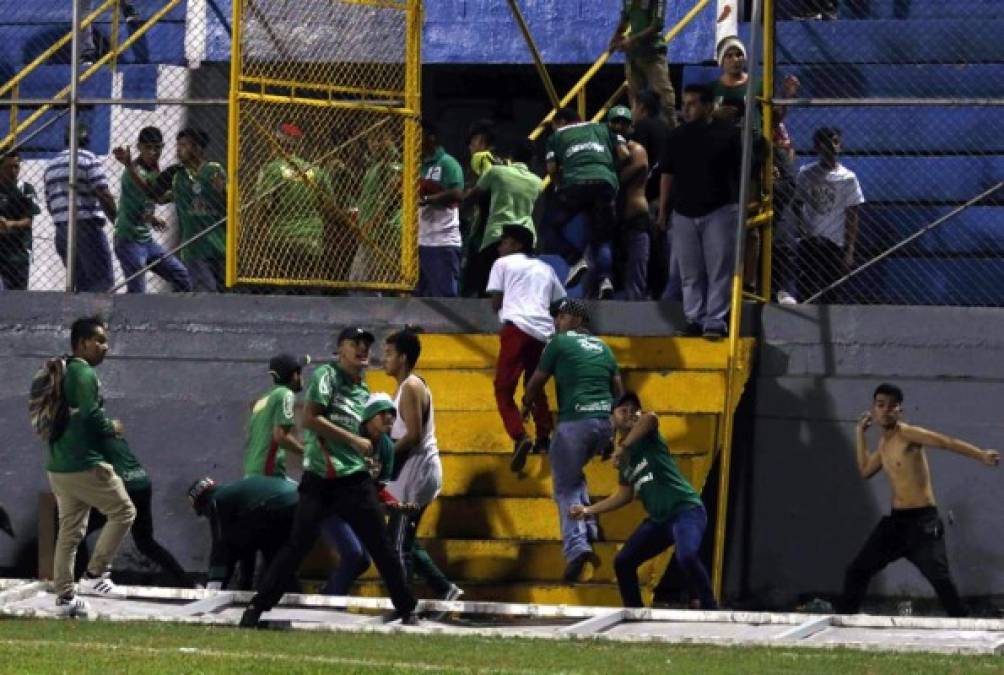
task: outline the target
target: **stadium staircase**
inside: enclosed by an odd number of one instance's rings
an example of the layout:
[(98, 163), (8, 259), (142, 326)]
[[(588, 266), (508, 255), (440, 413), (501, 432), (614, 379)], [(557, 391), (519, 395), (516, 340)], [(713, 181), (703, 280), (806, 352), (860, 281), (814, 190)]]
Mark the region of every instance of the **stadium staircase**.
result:
[[(427, 510), (418, 533), (425, 546), (452, 579), (466, 590), (465, 599), (609, 606), (620, 605), (612, 562), (619, 547), (644, 517), (639, 503), (600, 519), (605, 540), (595, 546), (601, 562), (584, 584), (565, 584), (560, 580), (564, 569), (556, 506), (552, 499), (549, 464), (546, 457), (532, 455), (521, 475), (509, 472), (511, 445), (495, 409), (493, 375), (499, 339), (492, 335), (425, 335), (420, 370), (433, 391), (444, 475), (443, 495)], [(613, 337), (608, 340), (625, 374), (625, 386), (638, 391), (643, 402), (661, 415), (661, 427), (684, 474), (701, 490), (720, 447), (726, 383), (727, 341), (644, 337)], [(594, 458), (585, 471), (592, 495), (598, 499), (616, 490), (616, 473), (611, 464)], [(649, 593), (668, 563), (668, 552), (643, 567), (639, 577)], [(332, 560), (320, 546), (304, 568), (304, 577), (323, 578)], [(749, 377), (753, 340), (742, 340), (736, 401)], [(385, 595), (372, 565), (359, 584), (358, 592), (365, 595)], [(371, 373), (367, 379), (372, 390), (393, 391), (395, 384), (382, 374)], [(553, 381), (547, 389), (553, 407)]]
[[(836, 21), (782, 21), (777, 23), (777, 83), (791, 72), (803, 82), (800, 96), (820, 98), (1004, 98), (1004, 20), (1000, 3), (993, 0), (840, 0)], [(1004, 179), (1004, 138), (990, 134), (1001, 114), (1000, 106), (895, 106), (792, 108), (785, 122), (795, 142), (799, 164), (812, 160), (812, 132), (821, 125), (843, 128), (844, 163), (857, 173), (868, 204), (862, 209), (860, 252), (876, 254)], [(855, 281), (853, 295), (886, 305), (923, 298), (932, 304), (985, 304), (988, 297), (1004, 305), (1004, 228), (1004, 199), (971, 207), (947, 224), (879, 264)], [(711, 81), (720, 73), (714, 66), (687, 66), (684, 71), (684, 83)], [(896, 294), (896, 289), (913, 288), (909, 300)], [(748, 39), (748, 24), (740, 33)]]

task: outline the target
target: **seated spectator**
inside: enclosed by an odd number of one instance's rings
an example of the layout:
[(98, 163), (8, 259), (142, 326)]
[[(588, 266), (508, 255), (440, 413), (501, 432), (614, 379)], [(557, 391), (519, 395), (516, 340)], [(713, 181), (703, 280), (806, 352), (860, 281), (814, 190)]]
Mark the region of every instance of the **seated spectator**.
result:
[[(647, 89), (654, 91), (660, 100), (663, 115), (670, 126), (676, 126), (675, 95), (668, 69), (667, 56), (668, 47), (662, 33), (665, 27), (666, 0), (623, 0), (621, 16), (610, 42), (609, 48), (610, 52), (621, 51), (625, 52), (625, 68), (630, 101), (634, 105), (640, 92)], [(622, 34), (629, 25), (632, 30), (626, 37)]]
[(459, 283), (462, 243), (460, 228), (459, 205), (462, 198), (463, 183), (463, 171), (457, 161), (445, 151), (439, 142), (439, 131), (432, 122), (422, 121), (422, 143), (423, 161), (421, 167), (419, 225), (419, 278), (414, 297), (457, 297), (459, 293)]
[[(90, 136), (87, 126), (78, 125), (77, 188), (76, 196), (77, 232), (73, 286), (79, 292), (108, 292), (114, 282), (110, 246), (103, 230), (105, 219), (114, 222), (117, 216), (115, 200), (108, 188), (108, 181), (100, 160), (89, 150)], [(55, 245), (57, 253), (65, 266), (67, 262), (68, 230), (70, 203), (69, 175), (70, 163), (69, 147), (71, 130), (67, 127), (64, 138), (67, 148), (50, 160), (46, 167), (44, 175), (46, 204), (55, 226)]]
[[(635, 140), (628, 140), (627, 147), (631, 157), (619, 172), (620, 191), (618, 197), (618, 235), (616, 246), (618, 253), (615, 257), (621, 264), (621, 285), (626, 300), (643, 300), (648, 298), (648, 263), (650, 248), (651, 221), (645, 192), (648, 175), (648, 159), (645, 148)], [(613, 132), (629, 138), (632, 132), (632, 113), (626, 106), (616, 106), (608, 112), (608, 125)], [(612, 287), (608, 284), (606, 288), (600, 288), (600, 298), (605, 299), (612, 296)]]
[[(859, 221), (858, 206), (865, 201), (855, 173), (838, 162), (841, 146), (841, 133), (839, 129), (823, 127), (815, 131), (813, 141), (818, 160), (801, 168), (797, 176), (792, 213), (799, 237), (797, 245), (797, 278), (798, 300), (807, 301), (853, 268)], [(836, 301), (841, 295), (830, 290), (814, 300), (821, 303)]]
[(480, 161), (471, 163), (478, 182), (465, 194), (465, 201), (487, 197), (489, 201), (486, 213), (485, 228), (477, 247), (477, 254), (468, 280), (474, 285), (470, 290), (475, 291), (478, 296), (484, 295), (492, 265), (499, 256), (498, 245), (505, 227), (515, 225), (524, 228), (530, 235), (530, 250), (536, 244), (536, 230), (533, 219), (534, 206), (543, 189), (543, 181), (527, 167), (532, 155), (532, 149), (528, 143), (519, 143), (509, 154), (508, 160), (501, 163), (485, 151), (479, 152), (476, 156)]
[(25, 182), (19, 185), (20, 155), (18, 149), (11, 149), (0, 157), (0, 287), (10, 290), (28, 290), (29, 266), (32, 244), (32, 222), (35, 215), (40, 215), (40, 209), (35, 202), (35, 191), (31, 183)]
[(683, 112), (685, 123), (670, 134), (662, 164), (659, 221), (666, 221), (671, 191), (674, 195), (672, 221), (672, 245), (681, 269), (684, 311), (688, 324), (680, 335), (717, 338), (726, 335), (734, 261), (738, 208), (739, 180), (742, 154), (741, 135), (735, 125), (713, 118), (714, 102), (712, 89), (704, 85), (690, 85), (684, 89)]
[[(547, 170), (555, 184), (556, 207), (547, 215), (547, 228), (556, 250), (571, 267), (565, 281), (566, 288), (578, 285), (589, 270), (591, 257), (598, 268), (595, 275), (599, 285), (611, 275), (609, 269), (602, 269), (602, 261), (598, 256), (600, 247), (612, 241), (616, 226), (615, 200), (619, 185), (617, 175), (617, 163), (627, 159), (626, 140), (601, 124), (581, 122), (575, 110), (565, 108), (557, 112), (553, 121), (554, 131), (548, 140), (546, 154)], [(564, 227), (579, 214), (587, 220), (587, 250), (582, 252), (564, 237)]]

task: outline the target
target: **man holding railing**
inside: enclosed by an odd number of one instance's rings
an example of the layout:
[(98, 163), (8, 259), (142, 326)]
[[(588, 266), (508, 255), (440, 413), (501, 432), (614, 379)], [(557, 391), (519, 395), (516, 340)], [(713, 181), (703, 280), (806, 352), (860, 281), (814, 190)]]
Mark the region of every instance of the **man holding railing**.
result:
[[(666, 0), (623, 0), (621, 16), (609, 45), (610, 52), (621, 51), (625, 52), (625, 67), (630, 101), (634, 103), (639, 92), (647, 88), (655, 91), (659, 96), (665, 117), (671, 126), (676, 126), (675, 105), (675, 93), (669, 76), (667, 58), (667, 44), (662, 34), (665, 24)], [(630, 24), (631, 31), (626, 37), (623, 32)]]

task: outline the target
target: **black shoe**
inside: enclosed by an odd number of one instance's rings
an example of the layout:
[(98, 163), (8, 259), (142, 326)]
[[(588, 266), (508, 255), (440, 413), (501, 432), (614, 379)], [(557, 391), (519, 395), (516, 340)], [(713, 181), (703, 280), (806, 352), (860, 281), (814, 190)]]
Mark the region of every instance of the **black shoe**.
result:
[(581, 282), (583, 277), (589, 269), (589, 265), (587, 260), (584, 256), (570, 267), (565, 282), (565, 288), (572, 288), (576, 286)]
[(262, 611), (253, 606), (248, 606), (245, 610), (240, 619), (239, 626), (243, 628), (258, 628), (260, 625), (260, 619)]
[(599, 558), (590, 550), (579, 555), (567, 563), (566, 567), (563, 574), (563, 581), (570, 583), (575, 583), (579, 581), (586, 564), (591, 562), (594, 568), (599, 566)]
[(599, 286), (598, 297), (599, 300), (608, 300), (614, 298), (614, 287), (610, 279), (604, 279)]
[(703, 327), (699, 324), (692, 322), (688, 322), (684, 328), (680, 330), (674, 331), (674, 336), (679, 337), (700, 337), (703, 333)]
[(538, 437), (533, 445), (532, 454), (538, 454), (545, 455), (549, 453), (550, 441), (550, 437)]
[(723, 329), (719, 328), (707, 328), (703, 330), (703, 337), (709, 339), (716, 340), (721, 339), (727, 336), (727, 331)]
[(533, 448), (534, 444), (528, 437), (524, 436), (515, 442), (515, 444), (511, 459), (510, 467), (513, 472), (518, 472), (522, 471), (526, 463), (527, 457)]
[(401, 625), (418, 626), (420, 622), (417, 616), (411, 612), (404, 614), (396, 610), (392, 610), (381, 615), (381, 622), (385, 624), (392, 623), (396, 621), (400, 621)]

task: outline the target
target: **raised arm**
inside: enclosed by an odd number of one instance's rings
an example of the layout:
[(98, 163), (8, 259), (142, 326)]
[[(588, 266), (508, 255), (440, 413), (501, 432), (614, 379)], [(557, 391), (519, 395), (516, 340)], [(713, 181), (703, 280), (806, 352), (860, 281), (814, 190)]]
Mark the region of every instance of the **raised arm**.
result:
[(872, 422), (871, 414), (866, 412), (861, 415), (857, 424), (856, 431), (856, 455), (859, 472), (863, 479), (869, 479), (881, 469), (882, 465), (881, 455), (877, 452), (873, 453), (869, 451), (866, 433)]
[(628, 434), (621, 440), (621, 446), (626, 448), (631, 446), (658, 429), (658, 416), (652, 412), (644, 412), (640, 417)]
[(994, 450), (983, 450), (965, 441), (920, 427), (900, 423), (900, 432), (905, 440), (915, 444), (946, 449), (979, 461), (988, 466), (997, 466), (999, 462), (999, 453)]

